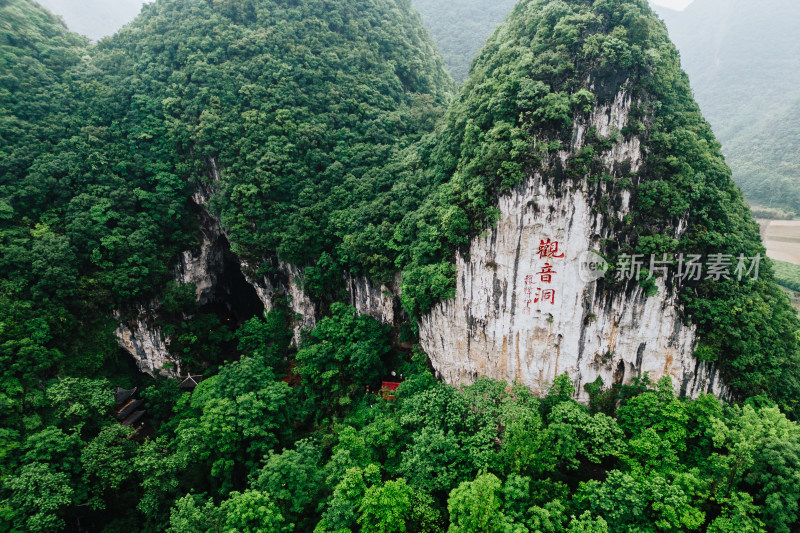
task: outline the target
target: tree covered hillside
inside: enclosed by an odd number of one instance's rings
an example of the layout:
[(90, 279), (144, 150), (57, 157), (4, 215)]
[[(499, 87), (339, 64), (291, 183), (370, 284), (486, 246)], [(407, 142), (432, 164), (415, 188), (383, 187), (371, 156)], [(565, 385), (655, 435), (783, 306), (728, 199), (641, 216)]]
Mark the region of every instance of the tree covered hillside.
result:
[(740, 0), (695, 0), (684, 12), (676, 12), (663, 8), (659, 9), (681, 54), (683, 65), (690, 77), (697, 100), (721, 142), (735, 179), (748, 199), (762, 206), (782, 209), (794, 213), (800, 212), (800, 132), (797, 118), (800, 111), (800, 94), (797, 90), (800, 74), (795, 66), (800, 49), (796, 34), (796, 22), (800, 16), (800, 4), (791, 0), (767, 0), (759, 2)]
[[(157, 299), (175, 350), (208, 368), (237, 355), (231, 328), (219, 315), (199, 312), (192, 287), (171, 283), (178, 252), (196, 246), (198, 223), (192, 197), (199, 181), (206, 180), (211, 158), (226, 175), (213, 207), (230, 229), (234, 249), (259, 269), (263, 254), (280, 253), (298, 261), (310, 261), (343, 241), (331, 235), (370, 236), (363, 226), (382, 217), (368, 210), (393, 209), (399, 219), (404, 207), (380, 200), (391, 192), (392, 174), (380, 167), (433, 128), (447, 101), (451, 84), (415, 12), (406, 3), (389, 0), (360, 2), (168, 1), (148, 6), (143, 15), (117, 36), (91, 47), (38, 5), (28, 0), (4, 0), (0, 5), (2, 140), (0, 164), (0, 337), (3, 477), (25, 485), (4, 484), (4, 495), (21, 497), (2, 508), (6, 523), (23, 530), (58, 530), (65, 524), (94, 528), (107, 506), (129, 505), (114, 499), (122, 481), (95, 482), (76, 457), (98, 437), (96, 449), (127, 443), (128, 432), (107, 416), (113, 404), (110, 381), (130, 387), (148, 382), (130, 369), (128, 354), (121, 355), (113, 334), (118, 319)], [(47, 438), (62, 440), (55, 411), (64, 408), (74, 462), (62, 454), (39, 461), (24, 444)], [(171, 413), (153, 404), (149, 412)]]
[[(683, 287), (682, 304), (702, 335), (697, 357), (720, 363), (739, 402), (727, 405), (712, 396), (677, 398), (668, 377), (653, 384), (646, 375), (627, 385), (587, 384), (588, 406), (573, 401), (575, 385), (562, 375), (540, 399), (520, 385), (483, 379), (458, 389), (434, 378), (425, 354), (393, 329), (341, 302), (345, 271), (385, 281), (402, 271), (402, 303), (411, 317), (403, 336), (412, 342), (414, 320), (454, 290), (453, 254), (494, 221), (496, 199), (537, 169), (550, 169), (556, 152), (570, 143), (572, 124), (624, 87), (637, 98), (632, 121), (614, 137), (641, 136), (645, 163), (640, 172), (596, 175), (598, 153), (616, 140), (589, 134), (589, 143), (552, 174), (561, 184), (590, 182), (599, 192), (595, 208), (610, 209), (610, 195), (629, 191), (634, 209), (603, 250), (612, 263), (622, 252), (763, 253), (756, 228), (692, 96), (664, 27), (644, 0), (522, 0), (481, 52), (470, 77), (458, 95), (410, 0), (157, 0), (115, 37), (90, 46), (31, 0), (0, 0), (0, 450), (0, 531), (419, 533), (536, 532), (791, 532), (800, 529), (800, 428), (797, 423), (798, 319), (764, 267), (760, 281), (697, 282)], [(199, 247), (197, 188), (212, 192), (207, 207), (227, 231), (232, 253), (256, 274), (269, 274), (276, 257), (303, 267), (302, 287), (320, 306), (317, 326), (293, 343), (295, 319), (287, 296), (266, 312), (236, 322), (198, 305), (195, 286), (174, 281), (178, 252)], [(182, 390), (174, 380), (141, 375), (119, 351), (113, 332), (120, 319), (158, 305), (171, 349), (206, 372), (196, 389)], [(123, 424), (127, 408), (147, 410), (140, 431)], [(680, 219), (690, 228), (681, 242), (669, 237)], [(391, 375), (403, 377), (397, 390), (377, 389)]]
[(215, 205), (230, 236), (234, 252), (257, 267), (265, 257), (277, 252), (284, 261), (307, 264), (349, 239), (360, 238), (365, 226), (386, 218), (361, 210), (392, 187), (393, 175), (380, 167), (396, 153), (433, 128), (449, 94), (450, 82), (416, 15), (404, 1), (368, 0), (346, 3), (319, 0), (299, 3), (240, 1), (227, 2), (173, 1), (147, 6), (142, 16), (110, 41), (97, 47), (97, 62), (128, 60), (114, 68), (148, 115), (145, 121), (160, 120), (167, 140), (178, 144), (179, 172), (196, 179), (207, 174), (210, 157), (226, 179), (209, 185), (220, 190)]
[[(676, 11), (663, 7), (653, 7), (667, 24), (672, 39), (681, 52), (682, 66), (689, 75), (694, 94), (720, 142), (736, 183), (742, 188), (747, 199), (761, 208), (766, 207), (790, 213), (800, 213), (800, 167), (798, 151), (800, 136), (794, 119), (800, 110), (796, 88), (800, 80), (793, 62), (800, 52), (794, 30), (795, 21), (800, 17), (800, 4), (791, 0), (769, 0), (764, 2), (717, 0), (695, 0), (685, 11)], [(496, 26), (511, 10), (516, 2), (505, 1), (477, 2), (470, 0), (455, 0), (451, 2), (434, 2), (415, 0), (415, 5), (441, 51), (449, 71), (458, 82), (466, 81), (470, 65)]]
[[(24, 365), (55, 373), (62, 364), (79, 364), (86, 371), (96, 371), (114, 351), (110, 312), (158, 296), (160, 301), (175, 300), (174, 287), (166, 285), (178, 250), (192, 247), (197, 231), (190, 198), (199, 181), (206, 180), (211, 159), (227, 179), (210, 185), (219, 190), (215, 206), (229, 230), (234, 250), (258, 269), (264, 256), (277, 253), (285, 259), (307, 264), (346, 241), (388, 230), (371, 226), (383, 210), (401, 210), (378, 200), (391, 192), (393, 174), (382, 165), (433, 128), (447, 98), (450, 83), (410, 6), (393, 2), (366, 2), (361, 6), (311, 1), (299, 5), (268, 2), (158, 2), (116, 37), (88, 50), (83, 39), (67, 33), (53, 17), (31, 2), (16, 0), (3, 3), (3, 59), (9, 67), (3, 78), (4, 107), (2, 172), (4, 307), (9, 323), (0, 333), (10, 342), (31, 342), (23, 316), (40, 321), (33, 345), (62, 354), (7, 366), (15, 376), (28, 375)], [(66, 359), (61, 352), (82, 336), (93, 338), (93, 348)]]

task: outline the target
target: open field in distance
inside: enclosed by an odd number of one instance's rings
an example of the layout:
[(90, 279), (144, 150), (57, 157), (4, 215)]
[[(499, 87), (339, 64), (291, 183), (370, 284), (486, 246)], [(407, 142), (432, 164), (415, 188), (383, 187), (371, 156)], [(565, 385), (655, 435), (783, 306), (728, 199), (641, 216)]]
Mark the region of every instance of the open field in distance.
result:
[(766, 246), (768, 256), (773, 259), (792, 263), (800, 265), (800, 220), (775, 220), (759, 219), (758, 221), (761, 226), (761, 234)]

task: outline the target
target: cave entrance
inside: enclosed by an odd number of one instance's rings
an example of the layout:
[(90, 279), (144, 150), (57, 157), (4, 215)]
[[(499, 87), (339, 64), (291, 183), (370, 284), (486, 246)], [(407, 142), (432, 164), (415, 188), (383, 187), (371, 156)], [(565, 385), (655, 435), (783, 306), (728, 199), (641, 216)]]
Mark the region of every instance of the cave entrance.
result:
[(253, 286), (246, 280), (237, 257), (231, 252), (229, 243), (223, 238), (225, 249), (223, 255), (223, 261), (221, 270), (218, 275), (213, 297), (205, 304), (200, 307), (200, 313), (214, 314), (219, 317), (220, 322), (227, 325), (234, 330), (251, 318), (262, 315), (264, 311), (264, 306)]

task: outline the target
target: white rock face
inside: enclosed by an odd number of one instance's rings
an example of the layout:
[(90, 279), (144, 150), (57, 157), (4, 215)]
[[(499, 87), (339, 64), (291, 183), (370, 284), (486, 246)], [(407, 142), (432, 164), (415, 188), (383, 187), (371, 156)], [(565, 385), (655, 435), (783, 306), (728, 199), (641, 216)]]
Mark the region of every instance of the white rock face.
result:
[[(696, 342), (696, 329), (681, 322), (676, 292), (658, 281), (659, 294), (650, 298), (633, 282), (626, 290), (606, 291), (602, 281), (590, 281), (579, 273), (579, 262), (604, 238), (612, 237), (612, 218), (622, 219), (630, 210), (630, 194), (624, 191), (614, 198), (615, 212), (594, 209), (597, 199), (607, 192), (605, 184), (591, 185), (584, 180), (568, 181), (556, 192), (544, 172), (530, 175), (524, 184), (497, 200), (502, 214), (495, 228), (472, 240), (468, 255), (457, 257), (457, 297), (439, 304), (420, 321), (420, 341), (438, 372), (450, 384), (468, 384), (483, 375), (508, 381), (520, 381), (539, 393), (544, 393), (557, 375), (567, 373), (576, 383), (576, 397), (583, 401), (589, 399), (582, 386), (601, 376), (606, 386), (626, 382), (647, 372), (653, 381), (670, 374), (677, 391), (691, 397), (707, 391), (724, 398), (730, 396), (713, 365), (697, 362), (692, 355)], [(302, 267), (275, 260), (275, 273), (261, 279), (247, 279), (268, 311), (274, 307), (276, 299), (287, 296), (295, 316), (294, 341), (299, 342), (301, 329), (315, 327), (318, 309), (301, 288)], [(217, 220), (209, 215), (205, 222), (199, 252), (183, 252), (175, 279), (197, 284), (199, 301), (212, 294), (217, 280), (214, 267), (223, 260), (217, 241), (225, 236)], [(121, 325), (117, 332), (120, 344), (135, 357), (141, 370), (154, 376), (170, 361), (179, 373), (179, 362), (169, 355), (167, 342), (147, 318), (144, 307), (137, 321)], [(346, 273), (345, 281), (350, 303), (358, 312), (395, 325), (407, 320), (397, 301), (399, 279), (386, 287)], [(557, 154), (562, 163), (584, 146), (586, 134), (593, 125), (604, 137), (624, 128), (631, 101), (623, 90), (610, 105), (597, 108), (588, 121), (575, 125), (571, 146)], [(601, 158), (611, 175), (621, 163), (636, 172), (641, 164), (640, 140), (634, 137), (615, 143)], [(202, 208), (212, 191), (198, 189), (194, 199)], [(540, 255), (540, 244), (549, 240), (553, 257)], [(213, 180), (221, 179), (215, 161), (208, 163)], [(685, 220), (674, 229), (676, 238), (686, 230)], [(550, 283), (544, 283), (543, 272), (550, 270)]]
[(115, 317), (121, 322), (115, 332), (119, 345), (133, 356), (140, 371), (154, 377), (159, 374), (169, 377), (178, 377), (180, 373), (180, 360), (170, 355), (168, 348), (169, 339), (164, 337), (160, 329), (152, 326), (152, 321), (149, 317), (149, 311), (147, 307), (143, 306), (138, 309), (138, 317), (131, 321), (123, 321), (119, 312), (115, 312)]
[[(277, 269), (278, 274), (271, 279), (267, 277), (257, 280), (246, 278), (254, 288), (268, 313), (275, 305), (274, 300), (288, 295), (290, 299), (290, 308), (296, 318), (294, 329), (294, 343), (299, 344), (302, 329), (313, 329), (317, 321), (317, 308), (301, 288), (302, 268), (278, 260)], [(404, 319), (405, 315), (400, 308), (397, 298), (399, 279), (390, 286), (376, 284), (367, 278), (346, 273), (344, 277), (345, 287), (348, 294), (348, 304), (354, 307), (360, 315), (368, 315), (386, 324), (395, 324)], [(245, 262), (242, 267), (248, 268)]]
[[(303, 273), (301, 268), (293, 264), (277, 261), (277, 275), (272, 279), (266, 276), (258, 280), (245, 275), (248, 282), (252, 285), (263, 304), (266, 312), (271, 311), (275, 305), (275, 299), (289, 296), (289, 307), (296, 319), (294, 328), (293, 343), (300, 344), (302, 329), (312, 329), (316, 324), (316, 309), (313, 302), (302, 290), (300, 282)], [(248, 271), (248, 264), (242, 260), (243, 273)]]
[(179, 255), (174, 277), (175, 280), (181, 283), (194, 283), (196, 287), (196, 294), (197, 300), (202, 306), (212, 299), (219, 280), (219, 276), (224, 268), (225, 238), (217, 220), (211, 217), (203, 216), (204, 220), (200, 230), (201, 243), (199, 249), (183, 251)]
[[(180, 374), (180, 359), (170, 354), (168, 349), (169, 339), (164, 337), (161, 329), (153, 325), (160, 303), (152, 300), (147, 306), (139, 306), (137, 319), (130, 321), (121, 321), (122, 312), (117, 311), (114, 316), (121, 322), (115, 333), (119, 345), (134, 358), (140, 370), (153, 376), (159, 373), (175, 377)], [(182, 252), (179, 256), (173, 279), (181, 283), (196, 283), (196, 300), (202, 305), (207, 303), (212, 299), (224, 259), (224, 246), (220, 240), (221, 235), (213, 225), (209, 226), (201, 227), (201, 242), (198, 250)], [(163, 365), (168, 362), (173, 363), (174, 369), (162, 370)]]
[[(450, 384), (468, 384), (480, 376), (524, 383), (537, 393), (545, 393), (555, 377), (565, 372), (575, 381), (578, 400), (589, 399), (582, 386), (601, 377), (605, 385), (624, 383), (647, 372), (653, 381), (669, 374), (677, 391), (691, 397), (707, 391), (724, 398), (729, 394), (713, 365), (698, 362), (692, 355), (696, 342), (696, 328), (681, 323), (676, 291), (669, 291), (661, 280), (658, 284), (659, 294), (648, 299), (639, 285), (631, 282), (627, 289), (604, 292), (602, 283), (582, 279), (578, 263), (602, 239), (611, 237), (611, 217), (624, 217), (629, 210), (629, 194), (620, 195), (617, 212), (610, 216), (592, 208), (599, 193), (583, 179), (565, 183), (568, 188), (557, 193), (539, 172), (498, 201), (501, 216), (495, 228), (472, 240), (468, 256), (457, 256), (457, 286), (455, 299), (440, 303), (420, 321), (420, 340), (438, 373)], [(596, 109), (588, 123), (575, 126), (571, 150), (558, 154), (562, 161), (581, 148), (588, 128), (594, 124), (603, 136), (624, 126), (631, 101), (622, 91), (612, 105)], [(617, 144), (601, 157), (611, 174), (615, 163), (629, 162), (634, 173), (641, 163), (640, 141), (635, 138)], [(676, 229), (676, 237), (685, 230), (685, 224)], [(601, 194), (605, 192), (604, 184), (599, 185)]]
[(365, 277), (356, 277), (346, 273), (345, 278), (346, 286), (349, 297), (349, 305), (353, 306), (359, 314), (370, 316), (386, 324), (397, 324), (407, 318), (400, 307), (397, 298), (400, 279), (399, 275), (390, 286), (376, 284)]

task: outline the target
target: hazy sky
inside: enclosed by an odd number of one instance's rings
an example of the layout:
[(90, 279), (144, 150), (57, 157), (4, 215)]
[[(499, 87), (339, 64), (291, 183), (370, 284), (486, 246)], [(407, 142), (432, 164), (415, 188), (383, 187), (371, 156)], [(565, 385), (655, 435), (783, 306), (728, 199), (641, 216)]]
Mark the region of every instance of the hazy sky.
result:
[(687, 6), (693, 2), (693, 0), (650, 0), (651, 3), (658, 5), (663, 6), (674, 9), (681, 10), (685, 9)]

